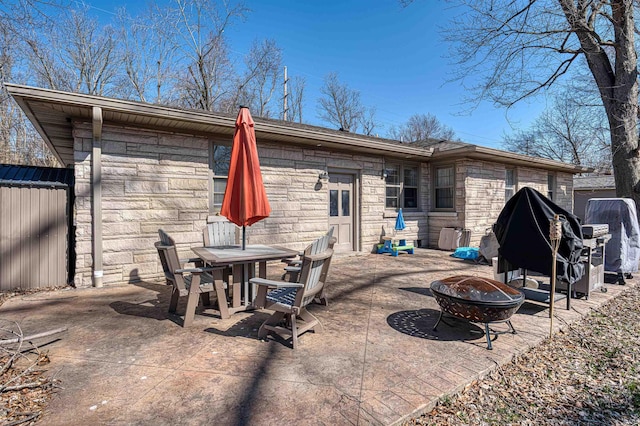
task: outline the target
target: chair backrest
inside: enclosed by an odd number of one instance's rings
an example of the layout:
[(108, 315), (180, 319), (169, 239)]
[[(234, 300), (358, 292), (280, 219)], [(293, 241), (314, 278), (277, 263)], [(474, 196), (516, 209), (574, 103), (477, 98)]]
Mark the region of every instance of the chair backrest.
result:
[(298, 291), (296, 297), (296, 306), (305, 306), (311, 302), (317, 294), (321, 291), (324, 284), (323, 277), (326, 278), (331, 258), (333, 254), (333, 249), (328, 246), (332, 242), (333, 236), (333, 226), (325, 235), (319, 238), (306, 248), (302, 257), (302, 263), (300, 280), (299, 282), (304, 284), (303, 291)]
[(181, 292), (186, 291), (186, 288), (183, 277), (179, 274), (174, 273), (175, 270), (182, 268), (178, 255), (175, 240), (160, 228), (158, 231), (160, 240), (154, 244), (157, 249), (166, 279), (172, 283)]
[(205, 247), (236, 245), (238, 243), (238, 227), (233, 223), (229, 221), (223, 216), (213, 216), (208, 219), (209, 223), (203, 228), (203, 237)]

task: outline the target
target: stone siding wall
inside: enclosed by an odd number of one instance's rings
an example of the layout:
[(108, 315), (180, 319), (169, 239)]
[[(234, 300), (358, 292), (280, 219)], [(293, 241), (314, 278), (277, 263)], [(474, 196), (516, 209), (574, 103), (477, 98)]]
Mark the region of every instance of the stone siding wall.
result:
[(505, 204), (505, 164), (472, 160), (465, 160), (460, 166), (465, 169), (466, 189), (465, 207), (466, 211), (464, 227), (471, 230), (471, 247), (478, 247), (481, 237), (485, 235), (487, 228), (491, 228)]
[[(158, 239), (157, 229), (162, 228), (172, 235), (177, 241), (182, 257), (191, 257), (188, 247), (203, 240), (201, 231), (208, 213), (208, 138), (157, 132), (143, 132), (139, 130), (105, 125), (103, 129), (102, 146), (102, 200), (104, 285), (120, 284), (152, 277), (158, 278), (162, 271), (154, 244)], [(74, 130), (76, 193), (75, 211), (76, 233), (76, 270), (75, 285), (81, 288), (92, 285), (92, 259), (91, 190), (90, 186), (92, 133), (91, 124), (77, 123)]]
[[(436, 249), (441, 227), (454, 227), (471, 229), (471, 246), (478, 246), (487, 229), (492, 227), (505, 204), (505, 164), (475, 160), (461, 160), (456, 163), (456, 213), (434, 212), (429, 213), (429, 246)], [(532, 187), (546, 196), (548, 171), (534, 168), (516, 167), (516, 192), (526, 186)], [(573, 199), (572, 195), (573, 185), (572, 175), (567, 173), (556, 173), (555, 203), (568, 210), (572, 211)]]
[[(153, 280), (161, 278), (162, 270), (154, 245), (158, 228), (163, 228), (176, 239), (181, 257), (193, 257), (190, 248), (202, 244), (202, 231), (209, 213), (209, 146), (215, 139), (174, 133), (127, 128), (105, 124), (102, 138), (103, 212), (103, 281), (105, 285), (122, 284), (138, 280)], [(275, 144), (258, 140), (258, 147), (263, 177), (272, 210), (270, 217), (247, 228), (247, 242), (257, 244), (277, 244), (300, 250), (328, 229), (328, 202), (327, 181), (318, 187), (318, 175), (325, 169), (357, 175), (358, 210), (352, 213), (360, 217), (358, 249), (370, 252), (379, 241), (383, 231), (389, 233), (394, 228), (396, 213), (385, 210), (385, 183), (382, 177), (383, 161), (381, 157), (349, 154)], [(92, 132), (90, 123), (74, 123), (76, 192), (75, 212), (77, 251), (75, 286), (81, 287), (92, 286), (91, 167)], [(427, 219), (425, 214), (407, 212), (404, 217), (408, 227), (401, 235), (409, 240), (426, 240)], [(422, 192), (419, 196), (424, 210), (428, 208), (429, 169), (425, 164), (421, 168)]]
[(573, 212), (574, 207), (573, 186), (573, 175), (566, 173), (556, 173), (556, 194), (554, 202), (569, 212)]

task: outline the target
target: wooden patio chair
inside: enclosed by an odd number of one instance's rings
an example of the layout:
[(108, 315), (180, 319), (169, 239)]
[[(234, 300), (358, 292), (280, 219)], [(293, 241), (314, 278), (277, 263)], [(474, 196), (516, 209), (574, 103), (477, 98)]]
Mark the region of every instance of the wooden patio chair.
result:
[[(172, 284), (172, 293), (169, 306), (169, 313), (176, 313), (179, 297), (188, 296), (186, 310), (184, 316), (183, 327), (189, 327), (192, 323), (200, 299), (204, 305), (210, 305), (210, 294), (215, 293), (220, 311), (227, 309), (227, 300), (225, 292), (225, 284), (223, 280), (223, 273), (224, 267), (209, 268), (203, 266), (202, 260), (198, 258), (184, 259), (179, 259), (175, 242), (164, 230), (158, 229), (160, 240), (155, 243), (165, 275), (168, 284)], [(197, 267), (185, 268), (184, 264), (193, 263)]]
[[(205, 247), (230, 246), (239, 244), (239, 236), (238, 227), (223, 216), (209, 216), (207, 220), (207, 224), (203, 229), (203, 242)], [(229, 265), (223, 269), (223, 278), (225, 282), (232, 284), (233, 280), (229, 278), (232, 274), (232, 267)], [(231, 291), (229, 287), (226, 290)]]
[[(302, 260), (298, 259), (290, 261), (289, 265), (284, 268), (285, 271), (282, 276), (281, 280), (287, 280), (290, 282), (299, 282)], [(328, 306), (328, 298), (326, 292), (326, 282), (331, 262), (330, 258), (323, 266), (323, 268), (320, 279), (323, 285), (320, 294), (314, 298), (314, 302), (327, 306)], [(336, 237), (331, 236), (330, 238), (328, 247), (332, 249), (337, 241)], [(332, 227), (326, 235), (332, 235), (333, 227)], [(304, 252), (299, 256), (302, 257)]]
[(207, 225), (203, 229), (203, 241), (205, 247), (235, 245), (239, 244), (239, 238), (238, 227), (223, 216), (209, 216)]
[[(266, 338), (270, 332), (283, 336), (290, 336), (293, 348), (297, 348), (299, 336), (308, 331), (323, 328), (318, 319), (308, 312), (307, 305), (322, 291), (323, 285), (322, 277), (324, 265), (329, 264), (334, 250), (328, 247), (332, 236), (328, 234), (316, 240), (306, 248), (302, 257), (300, 280), (296, 282), (270, 280), (259, 278), (251, 278), (250, 283), (259, 286), (255, 303), (256, 307), (269, 309), (275, 311), (261, 326), (258, 333), (259, 338)], [(299, 324), (300, 319), (303, 323)]]

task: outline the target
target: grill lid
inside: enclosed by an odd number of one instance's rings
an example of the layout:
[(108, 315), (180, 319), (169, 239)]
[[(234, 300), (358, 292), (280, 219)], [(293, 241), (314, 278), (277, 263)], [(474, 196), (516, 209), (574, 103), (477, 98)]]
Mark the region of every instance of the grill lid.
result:
[(508, 305), (522, 301), (524, 297), (523, 293), (516, 289), (497, 281), (486, 278), (463, 275), (445, 278), (441, 280), (437, 280), (431, 283), (431, 291), (443, 295), (463, 300), (472, 303), (488, 303), (492, 305), (499, 305), (503, 304)]

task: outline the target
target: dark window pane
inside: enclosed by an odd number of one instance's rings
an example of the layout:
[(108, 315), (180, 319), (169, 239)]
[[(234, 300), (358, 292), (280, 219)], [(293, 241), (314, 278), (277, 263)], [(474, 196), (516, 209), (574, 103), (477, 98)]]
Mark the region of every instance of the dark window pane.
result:
[(436, 208), (453, 208), (453, 188), (441, 188), (436, 190)]
[(404, 185), (406, 186), (413, 187), (417, 187), (418, 185), (418, 177), (417, 168), (405, 168), (404, 171)]
[(507, 186), (511, 186), (515, 185), (515, 171), (512, 169), (506, 169), (505, 174), (505, 183)]
[(342, 216), (350, 216), (350, 191), (348, 190), (342, 190)]
[(213, 148), (213, 171), (215, 175), (220, 176), (227, 176), (229, 168), (231, 152), (231, 146), (221, 145), (215, 145)]
[(405, 188), (404, 191), (404, 207), (407, 208), (417, 208), (417, 188)]
[(336, 190), (330, 190), (329, 192), (330, 206), (330, 216), (338, 216), (338, 191)]
[(555, 175), (553, 174), (548, 174), (548, 192), (547, 197), (551, 200), (555, 199), (553, 198), (555, 190)]
[(453, 167), (446, 167), (444, 168), (440, 168), (436, 169), (436, 187), (449, 187), (453, 186)]

